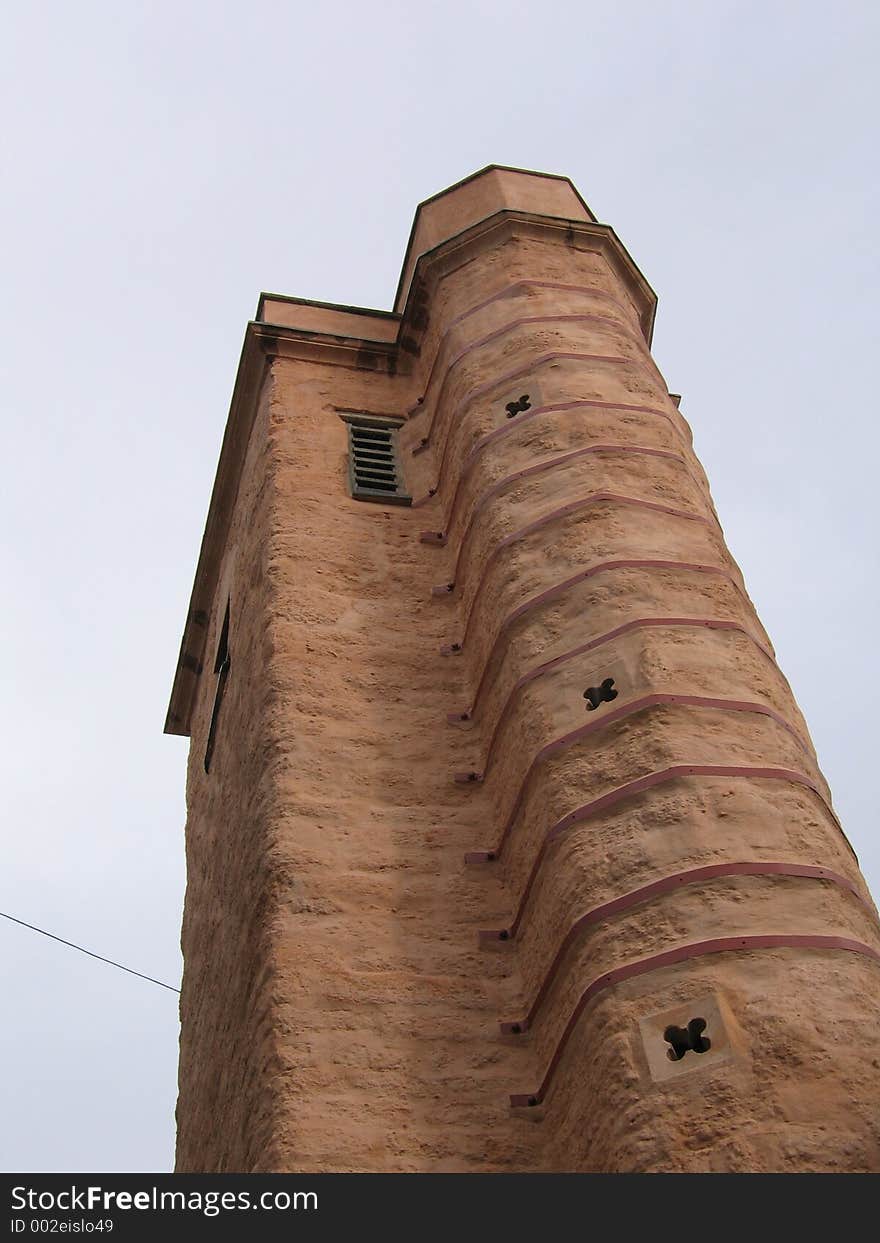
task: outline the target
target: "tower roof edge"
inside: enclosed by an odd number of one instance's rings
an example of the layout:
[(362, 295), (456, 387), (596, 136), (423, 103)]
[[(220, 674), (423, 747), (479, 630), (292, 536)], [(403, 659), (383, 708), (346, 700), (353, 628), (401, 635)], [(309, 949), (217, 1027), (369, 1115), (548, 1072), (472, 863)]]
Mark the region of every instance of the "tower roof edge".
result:
[(402, 313), (419, 257), (465, 229), (506, 209), (596, 223), (596, 218), (568, 176), (492, 164), (423, 200), (416, 208), (394, 301), (394, 312)]

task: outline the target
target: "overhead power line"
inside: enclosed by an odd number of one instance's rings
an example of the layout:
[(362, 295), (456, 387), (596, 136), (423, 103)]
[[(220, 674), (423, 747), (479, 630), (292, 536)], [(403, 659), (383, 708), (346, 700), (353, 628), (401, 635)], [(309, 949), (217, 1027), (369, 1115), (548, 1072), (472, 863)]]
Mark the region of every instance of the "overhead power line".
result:
[(53, 940), (130, 974), (153, 983), (161, 987), (179, 994), (180, 989), (132, 969), (122, 964), (93, 952), (83, 947), (1, 911), (0, 916), (6, 919), (43, 935)]

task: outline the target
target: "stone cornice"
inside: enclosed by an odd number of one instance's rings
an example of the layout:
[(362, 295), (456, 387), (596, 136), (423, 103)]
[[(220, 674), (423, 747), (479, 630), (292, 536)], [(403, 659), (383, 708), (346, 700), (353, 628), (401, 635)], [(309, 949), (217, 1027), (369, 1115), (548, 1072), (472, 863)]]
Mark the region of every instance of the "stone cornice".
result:
[(495, 211), (513, 208), (542, 215), (595, 222), (595, 217), (569, 177), (507, 166), (492, 164), (431, 196), (417, 206), (405, 252), (394, 302), (394, 311), (402, 312), (407, 301), (419, 259), (441, 242), (491, 216)]
[(630, 295), (646, 342), (650, 347), (657, 304), (656, 294), (612, 228), (606, 225), (505, 209), (452, 237), (420, 256), (401, 321), (398, 342), (409, 337), (420, 323), (419, 308), (423, 305), (427, 286), (433, 291), (439, 281), (484, 251), (514, 238), (531, 238), (569, 245), (578, 250), (590, 250), (603, 254)]

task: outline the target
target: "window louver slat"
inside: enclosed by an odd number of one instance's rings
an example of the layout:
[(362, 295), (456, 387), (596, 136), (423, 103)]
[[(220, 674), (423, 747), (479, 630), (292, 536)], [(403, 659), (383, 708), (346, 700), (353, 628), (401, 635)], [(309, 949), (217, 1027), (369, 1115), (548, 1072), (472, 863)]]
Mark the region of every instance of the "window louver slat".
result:
[(368, 419), (346, 418), (349, 437), (349, 469), (351, 492), (353, 499), (407, 505), (411, 504), (411, 497), (406, 490), (397, 454), (396, 437), (397, 424), (382, 424)]

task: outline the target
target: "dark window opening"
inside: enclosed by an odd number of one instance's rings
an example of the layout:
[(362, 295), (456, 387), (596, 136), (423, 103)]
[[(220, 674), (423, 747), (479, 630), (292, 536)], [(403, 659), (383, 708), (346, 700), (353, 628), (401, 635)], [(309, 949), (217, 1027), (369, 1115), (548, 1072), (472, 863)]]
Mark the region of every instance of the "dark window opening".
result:
[(411, 498), (406, 489), (399, 462), (397, 448), (397, 429), (399, 424), (366, 417), (348, 416), (344, 419), (348, 427), (349, 445), (349, 480), (353, 499), (385, 503), (411, 505)]
[(230, 612), (230, 602), (228, 599), (218, 644), (214, 667), (214, 672), (217, 677), (214, 700), (204, 758), (204, 771), (209, 772), (215, 744), (217, 723), (230, 667), (229, 638)]
[(229, 627), (230, 615), (230, 603), (228, 600), (219, 639), (217, 652), (214, 667), (214, 671), (215, 675), (219, 673), (224, 662), (228, 660), (229, 653), (228, 648)]

